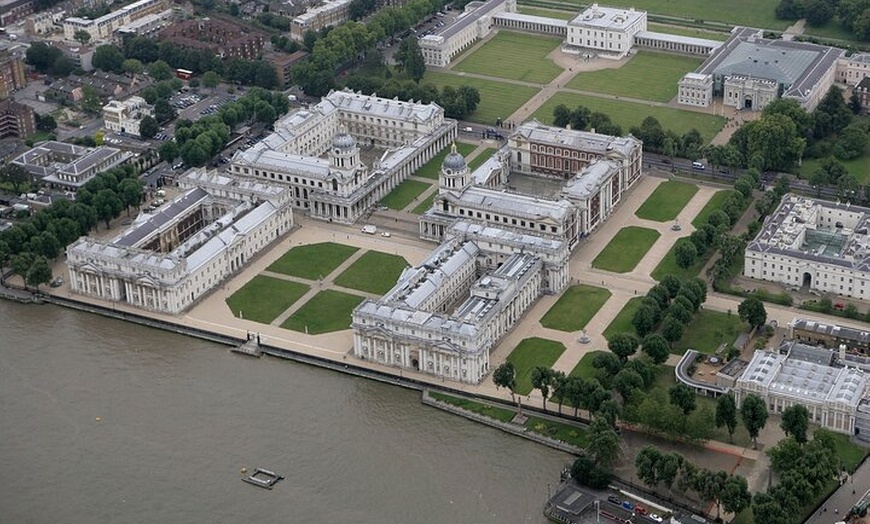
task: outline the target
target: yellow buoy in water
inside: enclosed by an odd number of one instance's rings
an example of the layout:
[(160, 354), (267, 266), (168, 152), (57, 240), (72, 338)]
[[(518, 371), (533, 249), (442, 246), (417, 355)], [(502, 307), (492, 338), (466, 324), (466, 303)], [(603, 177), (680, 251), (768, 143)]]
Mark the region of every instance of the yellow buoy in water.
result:
[(246, 467), (242, 467), (241, 469), (241, 473), (244, 474), (248, 473), (247, 472), (247, 468)]
[(98, 416), (94, 419), (98, 422), (101, 421), (101, 417)]

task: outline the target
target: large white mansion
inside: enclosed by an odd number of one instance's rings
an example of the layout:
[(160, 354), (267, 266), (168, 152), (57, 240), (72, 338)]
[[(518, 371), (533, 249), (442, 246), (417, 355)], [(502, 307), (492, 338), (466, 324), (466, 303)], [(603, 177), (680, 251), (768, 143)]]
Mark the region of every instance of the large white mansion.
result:
[[(641, 176), (642, 144), (632, 137), (617, 137), (550, 127), (533, 120), (520, 126), (510, 137), (507, 145), (472, 172), (455, 148), (444, 158), (439, 178), (439, 192), (431, 209), (420, 217), (420, 236), (442, 243), (420, 266), (405, 270), (395, 287), (381, 299), (364, 301), (353, 313), (354, 354), (358, 357), (468, 383), (478, 383), (489, 371), (489, 353), (542, 294), (558, 294), (570, 283), (569, 256), (577, 241), (607, 218), (624, 194)], [(505, 190), (512, 174), (564, 184), (559, 197), (551, 198)]]
[(790, 287), (800, 287), (865, 300), (870, 299), (870, 209), (787, 194), (783, 198), (776, 211), (767, 218), (764, 225), (745, 251), (744, 276), (781, 283)]
[(181, 195), (154, 211), (141, 213), (130, 228), (116, 238), (106, 241), (83, 236), (67, 248), (67, 264), (72, 292), (162, 313), (179, 314), (241, 268), (261, 250), (290, 230), (294, 223), (290, 189), (279, 185), (196, 169), (179, 178), (179, 187), (184, 190)]
[[(231, 160), (231, 169), (234, 174), (266, 180), (292, 188), (292, 206), (319, 219), (344, 223), (353, 223), (399, 184), (453, 141), (457, 134), (456, 121), (444, 118), (443, 109), (434, 103), (426, 104), (381, 98), (348, 91), (332, 91), (316, 105), (290, 113), (275, 123), (275, 132), (247, 151), (238, 151)], [(361, 147), (383, 149), (383, 155), (369, 167), (360, 160)]]

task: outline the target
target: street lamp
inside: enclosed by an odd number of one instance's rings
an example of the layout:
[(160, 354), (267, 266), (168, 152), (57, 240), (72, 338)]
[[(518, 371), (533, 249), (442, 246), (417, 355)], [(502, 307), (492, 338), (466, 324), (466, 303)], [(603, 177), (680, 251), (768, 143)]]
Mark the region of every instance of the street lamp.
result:
[(601, 500), (597, 499), (593, 502), (595, 503), (596, 511), (596, 520), (597, 524), (600, 524), (600, 501)]

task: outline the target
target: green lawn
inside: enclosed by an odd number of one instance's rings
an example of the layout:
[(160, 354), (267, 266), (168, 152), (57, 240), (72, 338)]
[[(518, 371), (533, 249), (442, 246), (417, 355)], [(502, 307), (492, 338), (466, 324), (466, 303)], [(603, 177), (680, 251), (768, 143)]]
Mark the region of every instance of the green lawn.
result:
[(693, 278), (698, 276), (703, 267), (709, 259), (709, 253), (707, 257), (699, 257), (693, 265), (687, 268), (682, 268), (677, 265), (675, 254), (676, 246), (683, 242), (689, 242), (688, 237), (681, 237), (672, 247), (662, 259), (653, 271), (650, 276), (657, 281), (661, 281), (664, 276), (671, 274), (682, 279)]
[(692, 27), (679, 26), (664, 24), (652, 23), (648, 23), (648, 31), (685, 36), (704, 39), (720, 41), (724, 41), (728, 39), (730, 34), (723, 31), (715, 31), (703, 30)]
[(359, 258), (334, 280), (335, 284), (344, 287), (381, 295), (390, 290), (396, 283), (399, 276), (408, 265), (405, 259), (399, 256), (375, 251), (368, 251)]
[(349, 329), (351, 322), (351, 316), (353, 309), (363, 301), (363, 297), (332, 290), (326, 290), (318, 293), (307, 302), (285, 321), (280, 327), (314, 335), (341, 330)]
[(591, 319), (612, 295), (607, 289), (582, 284), (569, 287), (542, 318), (541, 323), (544, 327), (569, 332), (578, 331), (584, 328)]
[(730, 315), (720, 312), (702, 309), (695, 316), (685, 330), (683, 337), (675, 345), (674, 353), (682, 354), (688, 349), (694, 349), (703, 353), (714, 353), (720, 345), (733, 343), (737, 337), (746, 327), (735, 311)]
[(414, 214), (422, 214), (431, 208), (435, 198), (438, 194), (438, 192), (434, 191), (427, 197), (417, 206), (411, 211)]
[(312, 280), (316, 280), (327, 276), (358, 250), (358, 248), (329, 242), (294, 247), (289, 250), (280, 258), (266, 269), (270, 271)]
[(609, 115), (613, 122), (622, 127), (624, 133), (628, 133), (631, 126), (639, 126), (646, 116), (654, 116), (666, 130), (671, 130), (681, 135), (693, 129), (697, 129), (707, 144), (724, 126), (726, 120), (718, 115), (639, 103), (629, 102), (563, 92), (558, 92), (533, 113), (532, 117), (551, 125), (553, 121), (553, 109), (561, 103), (572, 109), (583, 105), (593, 111), (599, 111)]
[(551, 367), (565, 350), (565, 346), (560, 342), (535, 337), (522, 340), (506, 359), (514, 364), (516, 371), (516, 393), (526, 395), (532, 391), (531, 376), (532, 369), (539, 366)]
[(564, 70), (546, 56), (561, 45), (562, 39), (509, 31), (501, 31), (477, 50), (463, 58), (453, 66), (452, 70), (544, 84), (548, 83)]
[(496, 152), (496, 148), (486, 148), (477, 156), (468, 163), (469, 169), (471, 171), (473, 171), (479, 167), (487, 160)]
[(226, 301), (234, 316), (266, 324), (270, 323), (293, 304), (309, 290), (309, 286), (299, 283), (266, 276), (258, 275), (230, 296)]
[(869, 451), (865, 448), (854, 444), (849, 440), (849, 436), (838, 433), (832, 433), (836, 443), (837, 454), (844, 465), (849, 472), (853, 472), (864, 457)]
[(711, 21), (744, 26), (783, 30), (793, 22), (785, 20), (780, 20), (775, 17), (775, 10), (778, 0), (732, 0), (728, 2), (711, 2), (707, 0), (634, 0), (630, 2), (622, 0), (610, 5), (612, 7), (634, 8), (647, 11), (651, 14), (666, 15), (698, 21)]
[[(846, 169), (850, 173), (855, 177), (860, 185), (865, 185), (870, 184), (870, 147), (864, 150), (864, 154), (854, 159), (843, 161), (839, 161)], [(808, 179), (813, 172), (819, 167), (822, 159), (804, 159), (798, 172), (801, 178)]]
[(638, 209), (635, 213), (639, 218), (661, 222), (667, 222), (675, 219), (686, 205), (698, 191), (698, 185), (677, 181), (666, 181), (658, 186), (655, 190)]
[(697, 229), (706, 224), (709, 217), (714, 211), (721, 209), (723, 204), (731, 194), (737, 192), (734, 190), (721, 190), (714, 194), (692, 221), (692, 225)]
[(829, 39), (840, 40), (846, 42), (857, 42), (855, 35), (844, 28), (838, 18), (834, 17), (827, 23), (820, 27), (814, 27), (807, 24), (804, 33), (809, 36), (815, 36)]
[(564, 20), (571, 20), (577, 16), (577, 11), (571, 11), (555, 10), (526, 6), (517, 6), (517, 11), (521, 14)]
[(610, 353), (607, 351), (596, 350), (586, 353), (575, 366), (570, 373), (569, 376), (574, 377), (580, 377), (586, 379), (598, 378), (599, 374), (599, 370), (593, 366), (593, 361), (597, 355), (601, 354)]
[(391, 209), (398, 210), (402, 210), (429, 188), (431, 184), (415, 180), (408, 179), (400, 183), (400, 184), (381, 200), (381, 204)]
[(660, 236), (658, 232), (654, 230), (635, 226), (629, 226), (621, 229), (593, 261), (593, 267), (619, 273), (631, 272)]
[(506, 119), (537, 93), (539, 89), (531, 87), (515, 85), (502, 82), (465, 77), (460, 74), (427, 71), (423, 79), (423, 83), (431, 83), (441, 88), (446, 85), (457, 87), (464, 85), (474, 86), (479, 92), (481, 100), (475, 112), (466, 118), (467, 120), (488, 125), (495, 125), (497, 118)]
[(436, 392), (430, 391), (429, 394), (433, 399), (456, 406), (463, 409), (497, 420), (504, 422), (510, 422), (517, 413), (511, 410), (492, 406), (464, 398), (456, 397)]
[(622, 309), (603, 332), (604, 337), (609, 340), (613, 335), (621, 333), (628, 333), (635, 334), (636, 331), (631, 321), (635, 313), (640, 307), (643, 297), (639, 296), (628, 300)]
[[(420, 177), (438, 180), (442, 164), (447, 154), (451, 151), (451, 147), (447, 146), (439, 153), (420, 168), (414, 175)], [(457, 152), (464, 156), (468, 155), (476, 149), (476, 145), (459, 142), (455, 142)]]
[(567, 83), (568, 88), (660, 102), (666, 102), (677, 96), (678, 82), (686, 73), (694, 70), (702, 63), (702, 59), (685, 56), (647, 51), (640, 51), (619, 69), (606, 69), (590, 72), (581, 72)]

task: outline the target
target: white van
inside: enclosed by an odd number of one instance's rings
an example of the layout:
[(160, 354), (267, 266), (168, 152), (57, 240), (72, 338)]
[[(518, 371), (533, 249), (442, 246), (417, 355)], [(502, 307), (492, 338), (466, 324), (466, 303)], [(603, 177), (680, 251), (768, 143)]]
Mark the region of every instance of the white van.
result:
[(692, 168), (696, 170), (702, 171), (705, 170), (705, 165), (701, 162), (697, 161), (693, 161), (692, 164)]
[(373, 235), (377, 233), (377, 227), (373, 225), (365, 225), (361, 230), (362, 233)]

